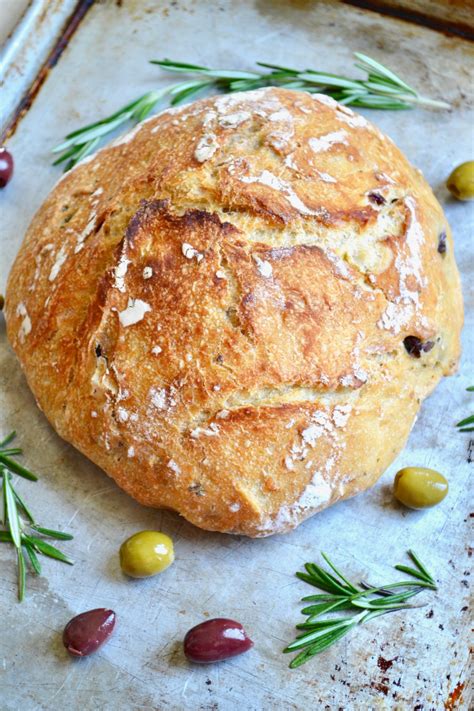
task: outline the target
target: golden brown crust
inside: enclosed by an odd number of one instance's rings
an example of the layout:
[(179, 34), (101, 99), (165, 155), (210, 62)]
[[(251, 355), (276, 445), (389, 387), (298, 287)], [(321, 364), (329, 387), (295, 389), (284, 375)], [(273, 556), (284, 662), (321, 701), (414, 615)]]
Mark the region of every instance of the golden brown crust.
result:
[[(290, 529), (312, 513), (371, 486), (404, 444), (420, 403), (442, 377), (457, 366), (462, 315), (460, 289), (448, 224), (428, 185), (391, 142), (360, 116), (326, 98), (276, 88), (204, 100), (146, 121), (120, 142), (79, 165), (61, 180), (34, 218), (11, 273), (7, 293), (8, 334), (41, 408), (59, 433), (99, 465), (136, 499), (148, 505), (171, 507), (201, 528), (260, 536)], [(410, 335), (426, 348), (410, 356), (403, 344)], [(440, 233), (447, 232), (447, 253), (437, 251)]]

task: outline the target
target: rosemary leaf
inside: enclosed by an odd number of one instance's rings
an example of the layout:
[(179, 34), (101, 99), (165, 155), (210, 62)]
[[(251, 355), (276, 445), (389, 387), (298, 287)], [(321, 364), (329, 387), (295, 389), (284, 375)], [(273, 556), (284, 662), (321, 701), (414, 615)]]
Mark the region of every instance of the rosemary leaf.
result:
[(319, 73), (320, 72), (306, 71), (308, 72), (298, 73), (297, 78), (302, 81), (306, 82), (310, 84), (315, 84), (322, 88), (333, 87), (340, 87), (352, 89), (358, 89), (360, 85), (356, 82), (334, 75)]
[(38, 477), (27, 469), (21, 465), (16, 461), (6, 456), (0, 451), (0, 464), (1, 464), (12, 472), (26, 479), (33, 481), (37, 481)]
[(252, 80), (239, 80), (230, 82), (229, 87), (229, 92), (234, 92), (247, 91), (257, 89), (263, 87), (267, 85), (266, 81), (262, 79), (256, 79)]
[(17, 549), (21, 549), (21, 528), (14, 494), (11, 486), (9, 474), (6, 472), (3, 473), (3, 490), (5, 506), (5, 521), (11, 534), (14, 545)]
[(73, 540), (73, 535), (59, 531), (38, 526), (39, 525), (33, 524), (35, 525), (31, 525), (31, 528), (47, 537), (59, 540)]
[(26, 551), (31, 564), (31, 566), (35, 573), (39, 575), (41, 574), (41, 566), (39, 560), (33, 547), (27, 542), (23, 541), (23, 546)]
[(404, 97), (404, 93), (400, 91), (400, 88), (389, 85), (382, 82), (369, 81), (365, 81), (364, 86), (371, 90), (383, 94), (390, 94), (395, 95), (402, 98)]
[(474, 423), (474, 415), (472, 415), (465, 418), (456, 424), (457, 427), (463, 427)]
[(0, 449), (4, 449), (7, 445), (11, 443), (16, 436), (16, 431), (13, 431), (3, 439), (0, 443)]
[(33, 547), (38, 552), (62, 562), (73, 565), (74, 561), (64, 554), (58, 549), (45, 541), (35, 536), (23, 534), (23, 539)]
[(177, 105), (182, 102), (209, 87), (210, 83), (206, 81), (202, 82), (190, 82), (187, 87), (183, 88), (179, 91), (170, 92), (173, 97), (171, 101), (171, 105)]
[[(369, 610), (378, 610), (382, 609), (386, 611), (396, 611), (412, 607), (411, 605), (407, 605), (403, 600), (391, 603), (390, 599), (385, 598), (379, 601), (375, 600), (373, 601), (369, 601), (362, 599), (357, 599), (353, 601), (353, 605), (358, 608)], [(418, 594), (419, 591), (415, 591), (417, 592), (411, 593), (414, 595)]]
[[(307, 662), (314, 656), (320, 653), (343, 637), (351, 630), (351, 625), (340, 629), (334, 632), (331, 632), (321, 636), (318, 642), (296, 656), (289, 664), (289, 668), (293, 669), (297, 668)], [(291, 650), (283, 650), (287, 652)]]
[[(329, 633), (324, 629), (317, 629), (315, 630), (299, 636), (283, 650), (285, 653), (290, 652), (303, 647), (312, 642), (314, 642), (319, 638)], [(360, 621), (366, 613), (362, 612), (354, 617), (344, 618), (341, 620), (335, 620), (331, 628), (331, 631), (335, 631), (352, 626)]]
[(79, 150), (81, 149), (82, 145), (73, 145), (70, 149), (59, 156), (52, 164), (54, 166), (58, 165), (70, 158), (78, 154)]
[(133, 112), (132, 119), (137, 122), (140, 122), (146, 119), (153, 110), (155, 103), (151, 104), (144, 104), (137, 107), (137, 109)]
[(21, 547), (17, 550), (18, 568), (18, 598), (21, 603), (24, 599), (26, 580), (26, 569), (24, 557)]
[(338, 609), (346, 603), (346, 598), (330, 603), (322, 603), (318, 605), (311, 605), (301, 610), (302, 614), (310, 615), (314, 619), (325, 613), (333, 610)]
[(207, 68), (203, 66), (186, 63), (178, 62), (165, 59), (163, 60), (150, 60), (150, 63), (157, 65), (167, 70), (167, 71), (178, 72), (193, 73), (191, 72), (201, 73), (207, 71)]
[[(307, 627), (321, 626), (321, 623), (325, 621), (320, 619), (321, 614), (325, 614), (322, 612), (320, 613), (316, 613), (309, 616), (304, 624), (306, 628)], [(355, 605), (350, 601), (342, 601), (331, 610), (328, 610), (328, 612), (339, 612), (345, 610), (353, 610)]]
[(290, 74), (296, 75), (300, 72), (298, 70), (289, 68), (284, 66), (271, 64), (272, 63), (256, 62), (257, 66), (261, 66), (261, 67), (275, 70), (283, 75)]
[(332, 569), (347, 586), (350, 589), (355, 593), (358, 592), (358, 589), (337, 569), (324, 552), (321, 552), (321, 554), (324, 559)]
[[(84, 144), (96, 138), (100, 138), (103, 135), (112, 131), (123, 123), (123, 119), (120, 117), (106, 124), (104, 123), (98, 125), (81, 134), (81, 143)], [(64, 151), (76, 143), (74, 137), (65, 141), (54, 148), (52, 152), (55, 153)]]
[(335, 620), (339, 619), (337, 618), (317, 619), (311, 622), (309, 617), (304, 623), (297, 624), (296, 627), (299, 630), (304, 630), (313, 629), (311, 630), (327, 628), (333, 626)]
[(258, 79), (260, 75), (255, 73), (249, 72), (229, 70), (218, 70), (206, 69), (204, 73), (206, 76), (211, 77), (218, 79), (225, 79), (229, 80), (242, 79)]
[(421, 561), (414, 551), (410, 549), (408, 552), (409, 556), (415, 564), (420, 572), (425, 576), (426, 581), (435, 584), (435, 582), (433, 578)]
[(77, 151), (72, 154), (70, 161), (66, 164), (66, 169), (69, 169), (84, 157), (92, 153), (95, 148), (98, 144), (100, 140), (98, 136), (97, 138), (93, 139), (82, 145), (77, 146)]
[(407, 92), (417, 96), (417, 92), (407, 84), (397, 75), (389, 69), (375, 60), (368, 56), (359, 52), (355, 52), (354, 55), (359, 61), (356, 65), (364, 71), (367, 71), (405, 89)]
[(395, 568), (400, 571), (403, 572), (407, 573), (426, 582), (427, 582), (426, 578), (423, 574), (416, 570), (407, 566), (401, 565), (396, 565)]
[(349, 592), (353, 592), (354, 589), (341, 585), (339, 581), (333, 576), (329, 572), (325, 571), (320, 567), (310, 563), (305, 566), (308, 572), (314, 579), (322, 581), (327, 586), (320, 589), (326, 589), (330, 592), (333, 592), (346, 594)]
[(259, 78), (259, 74), (252, 72), (229, 70), (219, 70), (211, 69), (202, 66), (175, 62), (168, 60), (150, 60), (150, 64), (155, 64), (168, 71), (183, 73), (196, 73), (219, 79), (254, 79)]
[(341, 103), (349, 104), (356, 107), (377, 109), (384, 110), (403, 110), (412, 108), (410, 104), (405, 101), (399, 101), (386, 96), (379, 96), (371, 94), (368, 94), (364, 96), (355, 96), (353, 100), (349, 102), (342, 100)]

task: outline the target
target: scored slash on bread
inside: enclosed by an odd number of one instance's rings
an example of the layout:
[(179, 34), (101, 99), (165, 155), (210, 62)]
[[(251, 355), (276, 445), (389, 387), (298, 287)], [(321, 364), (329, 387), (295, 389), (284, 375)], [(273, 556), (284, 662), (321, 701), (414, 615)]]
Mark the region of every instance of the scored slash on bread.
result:
[[(394, 144), (363, 118), (325, 96), (272, 88), (211, 98), (149, 118), (123, 138), (81, 163), (58, 183), (33, 220), (10, 275), (6, 303), (8, 334), (39, 404), (57, 432), (105, 470), (124, 489), (145, 505), (172, 508), (201, 528), (261, 537), (290, 529), (315, 512), (372, 485), (404, 445), (421, 402), (442, 376), (454, 371), (459, 355), (462, 303), (450, 232), (444, 214), (420, 172), (412, 168)], [(434, 344), (414, 358), (405, 341)], [(445, 251), (438, 251), (439, 235), (444, 233)]]

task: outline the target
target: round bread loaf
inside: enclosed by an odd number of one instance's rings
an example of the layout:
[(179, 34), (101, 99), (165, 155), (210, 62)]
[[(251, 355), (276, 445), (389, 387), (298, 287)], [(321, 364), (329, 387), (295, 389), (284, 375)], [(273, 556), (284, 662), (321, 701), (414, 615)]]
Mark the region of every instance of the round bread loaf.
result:
[(443, 375), (453, 372), (459, 356), (462, 303), (450, 232), (442, 210), (424, 179), (387, 137), (365, 119), (325, 96), (272, 88), (211, 98), (157, 115), (65, 175), (36, 214), (12, 270), (7, 291), (8, 334), (37, 401), (56, 431), (113, 477), (120, 486), (144, 505), (171, 508), (201, 528), (257, 537), (289, 530), (312, 514), (373, 484), (404, 445), (421, 402)]

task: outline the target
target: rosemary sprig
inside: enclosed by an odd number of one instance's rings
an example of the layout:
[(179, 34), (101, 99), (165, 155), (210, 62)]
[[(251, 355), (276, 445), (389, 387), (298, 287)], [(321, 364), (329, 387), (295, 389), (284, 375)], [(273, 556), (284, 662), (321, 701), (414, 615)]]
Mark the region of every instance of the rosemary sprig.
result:
[[(456, 423), (456, 428), (457, 426), (459, 432), (474, 432), (474, 414), (467, 417)], [(474, 386), (470, 386), (465, 389), (469, 392), (474, 392)]]
[[(409, 549), (408, 555), (415, 566), (395, 565), (396, 569), (414, 578), (378, 587), (363, 583), (358, 586), (349, 581), (334, 565), (324, 553), (321, 554), (331, 570), (327, 570), (314, 563), (306, 563), (304, 572), (296, 572), (297, 577), (307, 583), (326, 592), (305, 597), (301, 601), (312, 603), (301, 611), (308, 619), (295, 626), (303, 632), (282, 651), (286, 653), (302, 650), (290, 663), (290, 668), (297, 668), (332, 645), (358, 625), (384, 614), (414, 607), (408, 601), (424, 590), (437, 590), (436, 583), (416, 554)], [(347, 610), (352, 612), (347, 615), (338, 614)]]
[(44, 538), (63, 540), (70, 540), (74, 537), (69, 534), (40, 526), (36, 522), (29, 508), (16, 490), (12, 481), (12, 473), (31, 481), (36, 481), (38, 477), (12, 458), (23, 453), (21, 449), (8, 447), (17, 433), (13, 432), (0, 443), (0, 476), (2, 480), (2, 487), (3, 515), (1, 521), (0, 542), (11, 543), (16, 550), (18, 569), (18, 598), (21, 602), (24, 598), (26, 579), (26, 563), (25, 552), (33, 573), (41, 574), (41, 567), (37, 554), (41, 554), (68, 564), (72, 565), (73, 561), (54, 546), (47, 542)]
[(245, 91), (268, 86), (276, 86), (315, 93), (325, 93), (343, 104), (381, 110), (399, 110), (411, 108), (415, 105), (449, 108), (449, 104), (424, 97), (388, 68), (365, 54), (355, 53), (357, 61), (354, 66), (366, 73), (365, 79), (355, 79), (311, 69), (297, 69), (261, 62), (256, 64), (265, 71), (249, 72), (245, 71), (213, 69), (208, 67), (169, 60), (151, 60), (152, 63), (169, 72), (196, 76), (195, 79), (176, 83), (155, 91), (148, 92), (107, 117), (68, 134), (63, 142), (54, 148), (52, 152), (60, 154), (54, 164), (66, 163), (65, 170), (69, 169), (96, 148), (100, 140), (127, 122), (139, 122), (149, 116), (159, 102), (166, 98), (171, 105), (177, 105), (206, 90), (213, 90), (227, 92)]

